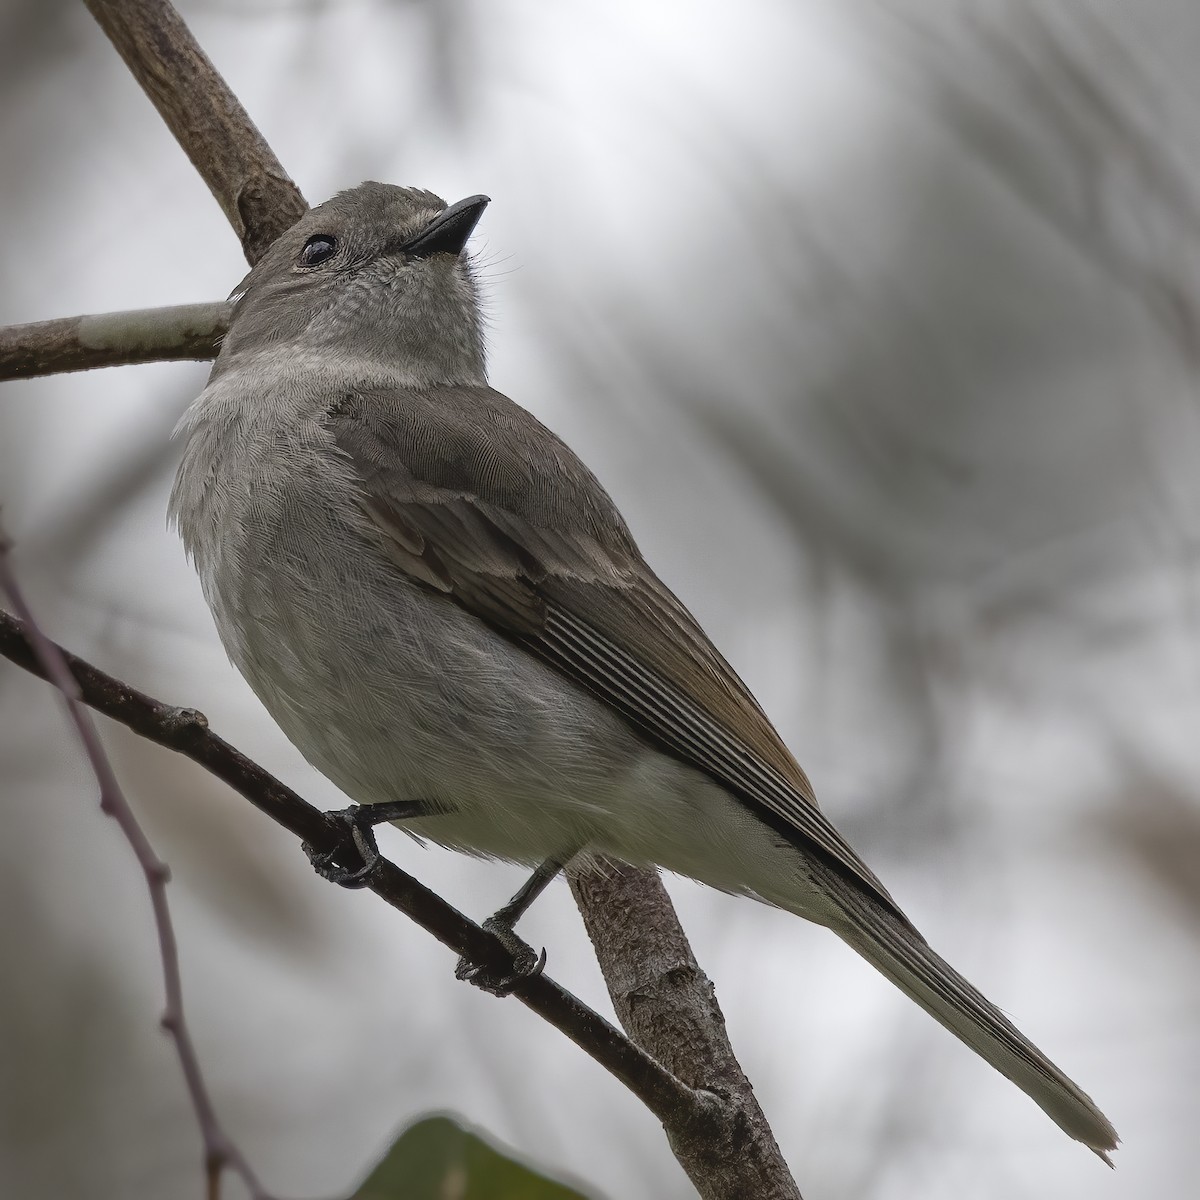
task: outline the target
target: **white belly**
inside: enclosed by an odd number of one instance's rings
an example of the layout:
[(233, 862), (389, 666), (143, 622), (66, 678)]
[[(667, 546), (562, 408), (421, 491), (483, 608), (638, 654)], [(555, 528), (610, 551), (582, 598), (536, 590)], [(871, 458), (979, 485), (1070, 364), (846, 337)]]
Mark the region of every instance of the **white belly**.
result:
[[(444, 810), (441, 815), (402, 823), (413, 834), (474, 854), (531, 864), (584, 846), (638, 865), (656, 864), (728, 891), (746, 892), (807, 913), (802, 858), (707, 776), (646, 744), (608, 707), (441, 596), (408, 583), (383, 562), (353, 578), (323, 578), (320, 560), (289, 571), (261, 556), (234, 581), (220, 570), (205, 583), (229, 654), (283, 730), (312, 764), (357, 803), (417, 799)], [(315, 598), (334, 594), (344, 601), (336, 613)]]

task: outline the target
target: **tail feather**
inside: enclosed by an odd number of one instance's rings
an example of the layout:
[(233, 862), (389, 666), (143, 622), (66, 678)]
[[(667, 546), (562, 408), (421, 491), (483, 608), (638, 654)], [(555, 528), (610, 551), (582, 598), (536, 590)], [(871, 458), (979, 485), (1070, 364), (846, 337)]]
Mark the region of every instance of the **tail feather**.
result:
[(921, 1007), (1034, 1100), (1068, 1135), (1088, 1146), (1111, 1167), (1108, 1152), (1115, 1149), (1119, 1140), (1115, 1130), (1089, 1097), (1017, 1029), (992, 1003), (929, 947), (923, 938), (905, 919), (848, 881), (830, 889), (844, 919), (832, 923), (836, 933)]

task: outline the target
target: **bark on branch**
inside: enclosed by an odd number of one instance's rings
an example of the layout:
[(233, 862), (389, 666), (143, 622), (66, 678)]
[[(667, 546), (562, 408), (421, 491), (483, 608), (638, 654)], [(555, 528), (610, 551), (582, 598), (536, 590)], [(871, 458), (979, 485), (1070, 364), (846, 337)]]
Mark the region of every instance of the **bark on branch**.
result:
[(698, 964), (659, 876), (613, 862), (569, 880), (599, 961), (619, 1020), (634, 1042), (652, 1050), (659, 1063), (686, 1083), (718, 1094), (728, 1107), (728, 1117), (716, 1136), (698, 1136), (694, 1127), (666, 1127), (667, 1138), (704, 1200), (801, 1200), (800, 1192), (782, 1157), (772, 1131), (733, 1052), (713, 986)]
[(0, 381), (111, 366), (175, 360), (208, 360), (215, 357), (229, 322), (231, 305), (226, 301), (64, 318), (0, 328)]
[(248, 262), (256, 263), (272, 242), (302, 216), (307, 206), (301, 194), (235, 96), (198, 44), (172, 5), (165, 0), (83, 0), (213, 194), (239, 237)]

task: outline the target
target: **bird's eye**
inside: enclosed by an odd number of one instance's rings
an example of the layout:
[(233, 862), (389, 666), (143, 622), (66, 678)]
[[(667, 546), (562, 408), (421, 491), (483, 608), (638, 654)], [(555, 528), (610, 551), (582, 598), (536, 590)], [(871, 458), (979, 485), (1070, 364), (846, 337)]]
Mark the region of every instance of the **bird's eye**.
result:
[(307, 268), (319, 266), (333, 256), (337, 249), (337, 241), (332, 235), (324, 234), (315, 234), (307, 240), (300, 252), (297, 260), (298, 266)]

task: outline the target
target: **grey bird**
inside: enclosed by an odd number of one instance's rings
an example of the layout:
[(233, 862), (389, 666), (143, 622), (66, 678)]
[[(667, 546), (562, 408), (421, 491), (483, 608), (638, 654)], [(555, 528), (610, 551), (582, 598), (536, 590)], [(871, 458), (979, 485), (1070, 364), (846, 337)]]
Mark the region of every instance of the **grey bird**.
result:
[[(933, 950), (817, 805), (811, 785), (756, 701), (684, 606), (647, 566), (613, 501), (576, 455), (525, 410), (488, 386), (476, 285), (464, 247), (488, 200), (479, 195), (450, 206), (430, 192), (366, 182), (313, 209), (276, 242), (240, 285), (230, 327), (207, 386), (180, 424), (186, 443), (170, 506), (228, 654), (292, 743), (367, 814), (354, 831), (396, 817), (416, 836), (471, 853), (540, 867), (491, 927), (503, 932), (556, 871), (575, 856), (603, 856), (674, 871), (726, 891), (748, 895), (828, 927), (968, 1046), (1030, 1096), (1064, 1131), (1106, 1159), (1117, 1133), (1087, 1095)], [(369, 866), (370, 838), (356, 838)]]

